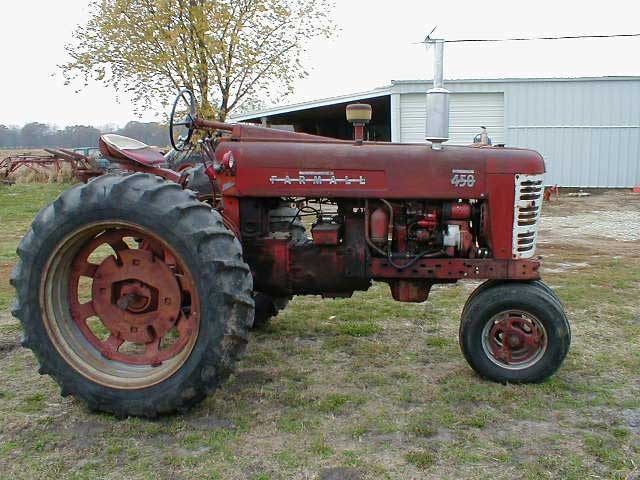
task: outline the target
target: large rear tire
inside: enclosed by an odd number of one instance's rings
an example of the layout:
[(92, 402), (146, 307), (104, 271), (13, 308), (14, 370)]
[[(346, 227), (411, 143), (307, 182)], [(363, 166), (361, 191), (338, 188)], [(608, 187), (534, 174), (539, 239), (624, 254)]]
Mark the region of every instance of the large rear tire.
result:
[(571, 337), (569, 324), (561, 303), (548, 288), (532, 282), (501, 282), (484, 286), (474, 293), (463, 310), (459, 334), (460, 347), (470, 366), (481, 376), (500, 383), (534, 383), (544, 381), (560, 367), (569, 349)]
[(40, 212), (18, 248), (19, 260), (11, 278), (18, 295), (13, 312), (23, 325), (23, 345), (33, 350), (39, 362), (41, 374), (49, 374), (60, 385), (63, 395), (72, 395), (86, 402), (89, 408), (124, 416), (131, 415), (153, 417), (178, 410), (185, 411), (219, 386), (231, 373), (235, 360), (244, 349), (253, 317), (252, 280), (249, 267), (243, 262), (240, 243), (225, 226), (218, 213), (176, 184), (148, 174), (137, 173), (127, 176), (106, 175), (67, 190)]

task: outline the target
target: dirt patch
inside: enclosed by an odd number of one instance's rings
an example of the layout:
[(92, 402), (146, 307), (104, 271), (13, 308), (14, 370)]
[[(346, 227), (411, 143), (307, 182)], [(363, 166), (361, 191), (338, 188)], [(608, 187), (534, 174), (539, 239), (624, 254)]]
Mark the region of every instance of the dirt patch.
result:
[(200, 447), (193, 450), (181, 447), (178, 447), (170, 450), (171, 454), (172, 455), (180, 458), (191, 457), (197, 456), (210, 451), (212, 447)]
[(619, 248), (625, 249), (625, 247), (638, 248), (634, 242), (640, 241), (640, 195), (627, 190), (610, 190), (598, 192), (592, 196), (582, 197), (568, 197), (564, 196), (559, 200), (546, 201), (543, 206), (540, 230), (540, 246), (556, 244), (568, 244), (582, 246), (593, 246), (601, 252), (615, 244), (623, 245)]
[(632, 431), (636, 435), (640, 435), (640, 409), (625, 409), (620, 412), (621, 416), (627, 425)]
[(190, 415), (185, 421), (186, 424), (196, 429), (209, 431), (219, 429), (235, 429), (236, 425), (228, 419), (212, 415), (208, 415), (194, 416)]
[(20, 348), (20, 344), (21, 334), (18, 327), (17, 321), (8, 311), (2, 312), (0, 310), (0, 358), (8, 354), (14, 350)]
[(15, 324), (19, 323), (17, 321), (8, 310), (6, 311), (0, 311), (0, 327), (6, 325)]
[(5, 355), (14, 350), (20, 347), (20, 334), (0, 334), (0, 356)]
[(244, 386), (249, 385), (259, 385), (274, 381), (273, 380), (273, 376), (268, 372), (263, 371), (254, 369), (248, 369), (237, 371), (234, 375), (237, 383)]
[(545, 273), (559, 273), (568, 271), (580, 268), (588, 267), (590, 265), (585, 262), (560, 262), (556, 264), (555, 263), (553, 268), (549, 267), (545, 268)]
[(111, 429), (104, 421), (97, 417), (90, 417), (85, 419), (77, 419), (67, 418), (66, 422), (60, 424), (56, 423), (53, 429), (62, 437), (67, 439), (65, 443), (67, 447), (71, 447), (79, 449), (83, 449), (92, 446), (101, 441), (104, 437), (108, 435)]
[(541, 229), (546, 231), (553, 230), (555, 234), (565, 238), (570, 238), (590, 236), (606, 238), (624, 242), (640, 240), (640, 212), (628, 210), (624, 211), (596, 211), (569, 216), (555, 217), (542, 217)]
[(354, 468), (336, 467), (325, 469), (320, 471), (319, 476), (319, 480), (362, 480), (364, 477), (364, 473)]

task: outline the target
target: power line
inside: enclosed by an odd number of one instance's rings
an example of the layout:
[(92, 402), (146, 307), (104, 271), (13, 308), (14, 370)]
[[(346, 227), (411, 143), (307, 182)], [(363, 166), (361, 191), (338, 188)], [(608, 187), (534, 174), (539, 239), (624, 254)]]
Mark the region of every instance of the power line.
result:
[[(640, 33), (632, 33), (628, 34), (593, 35), (558, 36), (534, 37), (522, 37), (499, 39), (462, 39), (444, 40), (445, 43), (458, 43), (495, 42), (525, 41), (546, 40), (584, 39), (590, 38), (594, 39), (611, 38), (619, 38), (640, 37)], [(427, 43), (431, 39), (428, 37), (422, 42), (416, 42), (419, 43)]]
[(463, 39), (445, 40), (446, 43), (455, 43), (478, 42), (493, 42), (516, 41), (552, 40), (574, 39), (595, 38), (610, 38), (633, 37), (640, 37), (640, 33), (633, 33), (629, 34), (622, 34), (600, 35), (586, 35), (564, 36), (534, 37), (509, 38), (505, 39)]

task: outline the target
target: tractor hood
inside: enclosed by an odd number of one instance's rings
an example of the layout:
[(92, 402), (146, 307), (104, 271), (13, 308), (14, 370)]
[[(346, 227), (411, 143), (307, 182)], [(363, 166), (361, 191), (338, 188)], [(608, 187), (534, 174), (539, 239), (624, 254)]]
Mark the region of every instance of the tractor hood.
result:
[(441, 150), (434, 150), (427, 145), (365, 142), (361, 144), (304, 134), (243, 126), (235, 127), (232, 136), (221, 142), (216, 151), (217, 160), (224, 163), (233, 158), (233, 174), (222, 175), (221, 187), (225, 195), (269, 197), (273, 196), (385, 198), (485, 198), (492, 175), (541, 174), (545, 172), (544, 159), (534, 150), (509, 148), (452, 146), (444, 145)]

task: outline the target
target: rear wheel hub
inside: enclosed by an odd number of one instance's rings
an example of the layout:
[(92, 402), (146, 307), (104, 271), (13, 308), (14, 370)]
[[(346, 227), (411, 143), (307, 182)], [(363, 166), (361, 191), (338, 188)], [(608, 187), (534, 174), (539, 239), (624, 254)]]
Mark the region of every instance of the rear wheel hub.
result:
[(120, 252), (119, 258), (109, 257), (104, 260), (97, 269), (92, 286), (93, 305), (97, 315), (112, 334), (126, 341), (138, 343), (147, 343), (165, 335), (171, 330), (179, 316), (181, 294), (179, 285), (175, 276), (167, 264), (155, 259), (152, 252), (137, 249)]
[[(151, 305), (152, 299), (152, 292), (148, 286), (138, 281), (127, 281), (120, 290), (116, 304), (122, 310), (123, 310), (135, 313), (140, 313), (144, 311), (148, 311)], [(153, 296), (157, 299), (157, 294)]]

